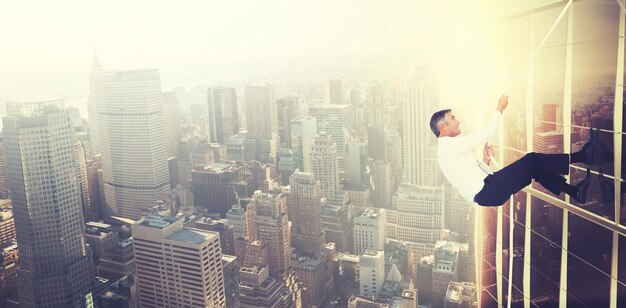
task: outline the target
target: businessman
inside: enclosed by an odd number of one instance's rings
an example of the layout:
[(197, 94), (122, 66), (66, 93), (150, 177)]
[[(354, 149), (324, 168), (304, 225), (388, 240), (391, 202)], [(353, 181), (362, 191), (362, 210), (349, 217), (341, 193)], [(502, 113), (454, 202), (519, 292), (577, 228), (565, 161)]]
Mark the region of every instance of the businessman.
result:
[[(532, 179), (538, 182), (557, 197), (562, 191), (578, 202), (585, 203), (590, 182), (590, 172), (588, 168), (585, 179), (575, 185), (567, 184), (563, 175), (569, 174), (569, 164), (582, 162), (588, 165), (594, 164), (595, 152), (598, 142), (597, 132), (591, 130), (589, 141), (583, 146), (582, 150), (571, 154), (554, 154), (528, 153), (523, 157), (498, 171), (492, 173), (488, 167), (493, 150), (486, 142), (488, 138), (494, 135), (500, 123), (502, 114), (508, 105), (508, 96), (503, 95), (498, 102), (497, 108), (482, 128), (468, 135), (461, 135), (460, 122), (455, 116), (450, 109), (441, 110), (434, 113), (431, 118), (430, 128), (438, 139), (437, 156), (440, 167), (447, 180), (456, 188), (467, 201), (476, 203), (482, 206), (499, 206), (506, 202), (510, 196), (530, 184)], [(483, 150), (483, 161), (478, 160), (473, 153), (474, 149), (485, 142)]]

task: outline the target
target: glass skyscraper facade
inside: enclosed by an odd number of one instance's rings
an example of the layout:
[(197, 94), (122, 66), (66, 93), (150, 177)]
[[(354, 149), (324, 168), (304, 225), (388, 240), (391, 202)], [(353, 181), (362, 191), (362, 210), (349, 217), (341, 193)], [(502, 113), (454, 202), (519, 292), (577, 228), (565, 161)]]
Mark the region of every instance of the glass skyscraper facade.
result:
[[(626, 223), (623, 156), (624, 148), (624, 41), (625, 23), (624, 8), (619, 1), (582, 1), (490, 1), (491, 14), (490, 33), (495, 40), (498, 67), (507, 78), (511, 103), (505, 113), (497, 147), (498, 160), (507, 165), (529, 152), (570, 153), (578, 151), (589, 138), (590, 128), (599, 130), (600, 148), (597, 152), (599, 163), (591, 167), (592, 179), (586, 204), (580, 204), (563, 194), (556, 197), (535, 183), (516, 194), (501, 207), (480, 207), (476, 225), (483, 230), (477, 233), (476, 244), (482, 254), (477, 263), (478, 282), (481, 286), (481, 307), (494, 307), (498, 305), (517, 307), (626, 307)], [(584, 178), (587, 165), (571, 164), (568, 182), (574, 185)]]

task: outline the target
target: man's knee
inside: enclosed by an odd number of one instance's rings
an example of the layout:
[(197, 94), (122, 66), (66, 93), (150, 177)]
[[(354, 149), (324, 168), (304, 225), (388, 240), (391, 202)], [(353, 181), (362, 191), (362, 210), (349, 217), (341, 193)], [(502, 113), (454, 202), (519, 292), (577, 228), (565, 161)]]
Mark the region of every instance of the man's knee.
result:
[(530, 152), (526, 154), (521, 158), (529, 161), (533, 161), (537, 159), (538, 153), (534, 152)]

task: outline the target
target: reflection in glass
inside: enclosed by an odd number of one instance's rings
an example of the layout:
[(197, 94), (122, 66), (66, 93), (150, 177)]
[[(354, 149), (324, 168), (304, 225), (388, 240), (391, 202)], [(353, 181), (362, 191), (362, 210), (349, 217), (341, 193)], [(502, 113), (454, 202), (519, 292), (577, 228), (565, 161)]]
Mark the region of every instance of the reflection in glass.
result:
[(573, 214), (569, 214), (568, 265), (568, 292), (574, 299), (568, 298), (568, 305), (577, 306), (575, 299), (579, 300), (586, 305), (593, 307), (603, 307), (608, 305), (610, 284), (610, 272), (612, 237), (612, 232), (602, 227)]
[(531, 237), (531, 274), (530, 278), (531, 286), (531, 299), (542, 307), (547, 306), (558, 306), (561, 260), (562, 221), (563, 217), (563, 210), (556, 206), (534, 197), (531, 198), (532, 208), (531, 224), (532, 228)]
[(617, 280), (618, 278), (617, 287), (617, 295), (618, 299), (617, 304), (618, 307), (626, 307), (626, 237), (620, 235), (619, 239), (618, 260), (618, 273)]

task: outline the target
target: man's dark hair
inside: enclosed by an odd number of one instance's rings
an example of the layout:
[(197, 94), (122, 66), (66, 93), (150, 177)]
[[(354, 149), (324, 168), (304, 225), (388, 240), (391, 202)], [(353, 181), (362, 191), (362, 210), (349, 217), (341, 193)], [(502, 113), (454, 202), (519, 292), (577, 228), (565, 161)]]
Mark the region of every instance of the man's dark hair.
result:
[(451, 109), (443, 109), (445, 110), (441, 110), (434, 113), (433, 114), (430, 121), (430, 127), (436, 137), (439, 137), (440, 133), (439, 129), (438, 124), (447, 121), (445, 117), (446, 113), (451, 112)]

